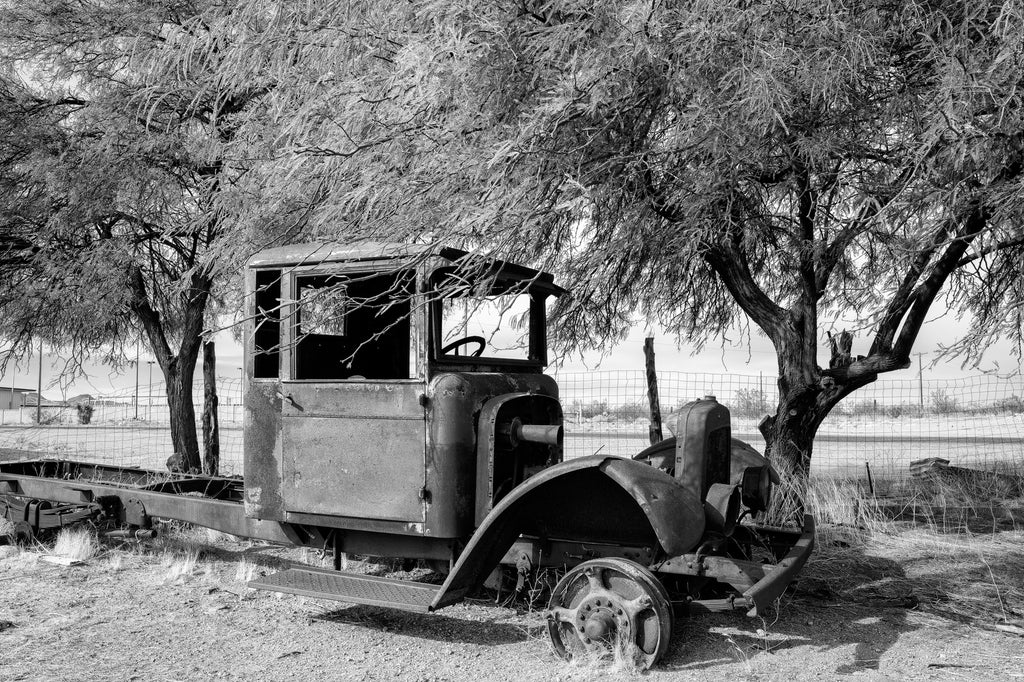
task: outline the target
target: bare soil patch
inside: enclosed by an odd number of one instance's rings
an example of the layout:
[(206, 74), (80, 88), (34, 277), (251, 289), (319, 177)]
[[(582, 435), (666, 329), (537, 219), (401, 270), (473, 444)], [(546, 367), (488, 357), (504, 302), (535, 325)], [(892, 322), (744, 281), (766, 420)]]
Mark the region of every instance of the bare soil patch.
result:
[[(244, 582), (254, 575), (276, 571), (290, 561), (320, 562), (316, 552), (276, 548), (191, 529), (175, 530), (147, 543), (99, 544), (82, 565), (62, 567), (41, 560), (52, 546), (0, 553), (0, 680), (392, 680), (576, 680), (637, 678), (703, 680), (816, 680), (852, 676), (862, 679), (1024, 679), (1024, 640), (1013, 629), (1024, 624), (1024, 532), (1007, 530), (982, 536), (902, 528), (882, 535), (828, 531), (795, 589), (782, 599), (770, 619), (749, 619), (739, 613), (679, 619), (669, 655), (648, 673), (590, 663), (569, 664), (551, 655), (540, 610), (521, 601), (509, 606), (496, 605), (494, 593), (428, 616), (248, 590)], [(366, 566), (361, 570), (388, 571), (388, 566)]]

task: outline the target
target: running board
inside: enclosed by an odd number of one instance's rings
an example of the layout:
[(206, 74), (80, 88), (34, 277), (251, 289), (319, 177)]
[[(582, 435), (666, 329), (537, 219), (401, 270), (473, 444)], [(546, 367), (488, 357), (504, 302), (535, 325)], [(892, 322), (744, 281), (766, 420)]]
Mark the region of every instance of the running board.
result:
[(351, 603), (372, 605), (422, 613), (429, 612), (431, 604), (442, 586), (305, 566), (291, 568), (269, 576), (251, 581), (247, 585), (252, 588), (334, 600)]

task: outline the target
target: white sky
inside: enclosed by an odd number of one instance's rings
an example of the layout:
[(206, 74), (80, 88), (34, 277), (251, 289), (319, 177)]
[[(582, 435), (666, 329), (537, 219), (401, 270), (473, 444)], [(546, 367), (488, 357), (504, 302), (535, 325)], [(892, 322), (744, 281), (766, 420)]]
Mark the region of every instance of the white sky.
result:
[[(672, 338), (656, 331), (654, 335), (657, 367), (660, 373), (671, 371), (775, 376), (777, 366), (774, 352), (768, 340), (759, 335), (753, 335), (748, 346), (728, 345), (724, 348), (711, 344), (695, 356), (688, 347), (678, 348)], [(948, 317), (928, 321), (923, 328), (915, 352), (922, 352), (925, 379), (946, 379), (995, 371), (1002, 375), (1019, 373), (1020, 365), (1010, 352), (1009, 343), (1003, 343), (989, 350), (979, 368), (961, 368), (959, 360), (929, 366), (936, 356), (939, 343), (949, 343), (965, 325)], [(134, 369), (129, 367), (121, 375), (111, 372), (109, 367), (97, 364), (89, 365), (89, 378), (78, 380), (65, 390), (55, 384), (58, 365), (44, 347), (43, 380), (43, 395), (49, 399), (65, 398), (84, 393), (98, 395), (134, 390), (136, 378)], [(595, 353), (566, 358), (555, 371), (624, 370), (642, 370), (644, 366), (643, 345), (648, 330), (638, 325), (628, 339), (603, 358)], [(217, 335), (218, 376), (239, 380), (242, 363), (242, 349), (228, 330)], [(17, 387), (35, 390), (39, 368), (38, 358), (33, 356), (26, 365), (24, 361), (13, 375), (10, 367), (0, 380), (0, 386), (9, 387), (13, 382)], [(140, 363), (139, 382), (143, 395), (148, 387), (151, 356), (143, 351)], [(918, 375), (917, 362), (911, 368), (886, 375), (892, 378), (912, 378)], [(853, 354), (866, 354), (868, 342), (864, 337), (854, 337)], [(826, 365), (830, 354), (824, 344), (819, 348), (819, 364)], [(152, 372), (154, 386), (163, 384), (159, 369), (154, 363)]]

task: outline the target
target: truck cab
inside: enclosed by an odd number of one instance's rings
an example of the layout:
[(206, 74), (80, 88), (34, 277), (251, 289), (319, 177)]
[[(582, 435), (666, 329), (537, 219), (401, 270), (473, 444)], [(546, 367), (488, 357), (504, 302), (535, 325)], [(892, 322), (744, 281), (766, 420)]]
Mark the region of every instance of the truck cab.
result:
[(306, 244), (265, 250), (250, 259), (246, 273), (245, 506), (247, 516), (299, 526), (336, 529), (349, 539), (349, 551), (357, 551), (358, 538), (367, 534), (396, 536), (400, 555), (450, 559), (495, 503), (533, 473), (562, 460), (562, 416), (556, 382), (546, 375), (546, 303), (563, 292), (549, 274), (453, 249), (432, 250), (418, 246), (363, 243), (354, 245)]

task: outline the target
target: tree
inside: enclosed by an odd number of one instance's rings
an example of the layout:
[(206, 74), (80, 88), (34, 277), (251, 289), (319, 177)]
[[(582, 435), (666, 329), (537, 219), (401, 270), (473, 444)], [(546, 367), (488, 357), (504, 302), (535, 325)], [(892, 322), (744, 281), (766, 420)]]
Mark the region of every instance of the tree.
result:
[[(192, 392), (194, 371), (209, 321), (217, 314), (217, 284), (231, 274), (235, 264), (227, 257), (238, 245), (221, 243), (230, 232), (235, 179), (243, 171), (217, 149), (238, 134), (235, 113), (257, 105), (265, 90), (251, 84), (228, 92), (211, 85), (212, 68), (195, 62), (184, 79), (168, 77), (168, 64), (182, 65), (175, 51), (182, 35), (208, 34), (222, 13), (218, 2), (79, 2), (46, 0), (5, 6), (0, 12), (0, 40), (8, 69), (1, 75), (4, 94), (0, 123), (5, 127), (0, 156), (0, 256), (5, 264), (0, 281), (0, 306), (6, 321), (4, 331), (16, 350), (38, 335), (69, 351), (69, 372), (80, 371), (82, 359), (103, 352), (114, 362), (124, 361), (124, 347), (140, 335), (145, 338), (165, 377), (173, 445), (186, 470), (201, 470)], [(214, 355), (211, 341), (205, 351), (207, 468), (216, 466)]]
[[(778, 3), (726, 0), (638, 3), (572, 1), (345, 3), (312, 0), (297, 6), (254, 0), (235, 6), (231, 39), (195, 49), (222, 64), (221, 82), (234, 86), (269, 78), (275, 82), (275, 156), (262, 171), (279, 196), (303, 196), (319, 204), (303, 221), (305, 233), (457, 242), (501, 255), (532, 259), (565, 275), (575, 295), (553, 310), (563, 347), (601, 345), (621, 338), (640, 315), (698, 344), (750, 323), (773, 342), (779, 360), (779, 404), (762, 429), (771, 457), (799, 479), (808, 473), (816, 428), (838, 402), (882, 373), (906, 367), (922, 323), (940, 295), (952, 311), (974, 316), (973, 330), (952, 349), (972, 358), (996, 335), (1020, 340), (1021, 271), (1022, 66), (1024, 59), (1024, 17), (1011, 1), (869, 0), (840, 4), (795, 0)], [(871, 345), (822, 367), (817, 355), (829, 320), (855, 324)]]

